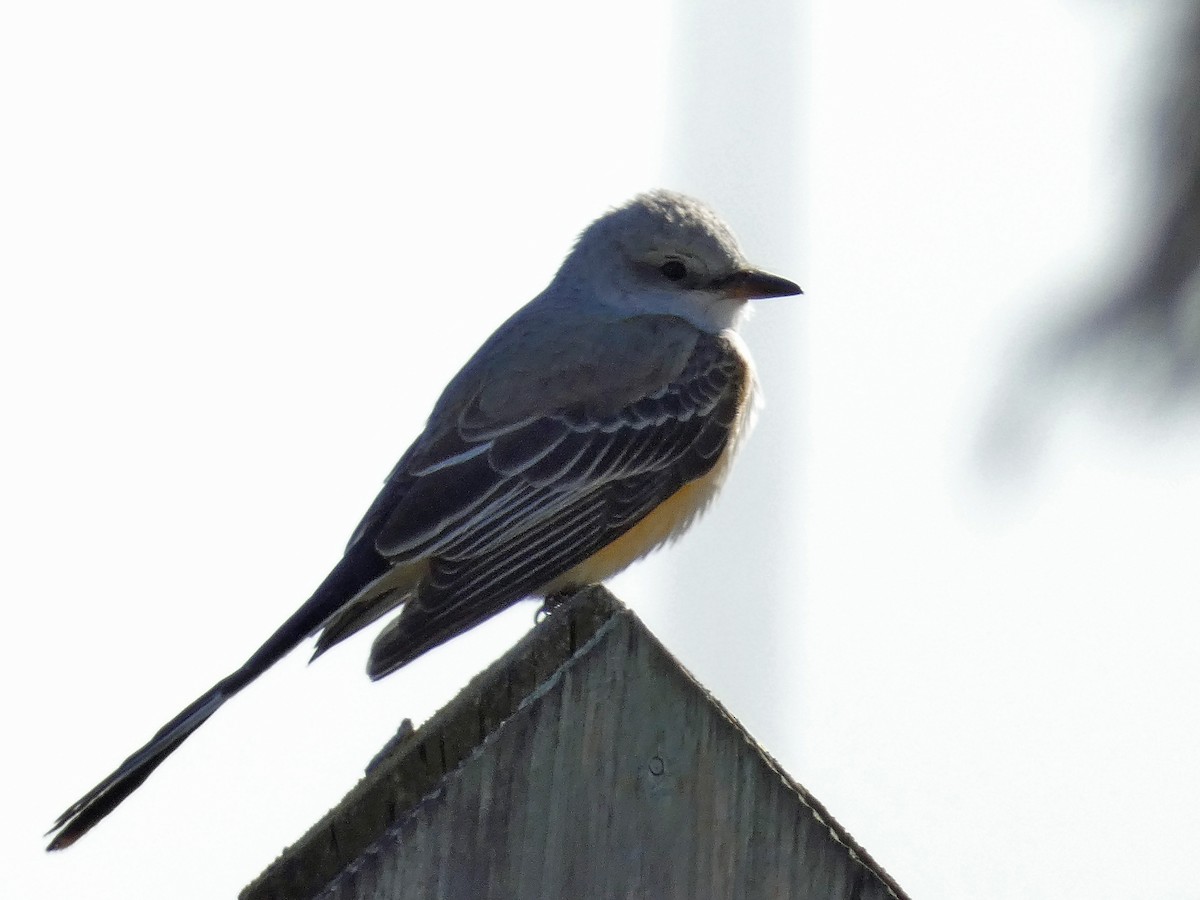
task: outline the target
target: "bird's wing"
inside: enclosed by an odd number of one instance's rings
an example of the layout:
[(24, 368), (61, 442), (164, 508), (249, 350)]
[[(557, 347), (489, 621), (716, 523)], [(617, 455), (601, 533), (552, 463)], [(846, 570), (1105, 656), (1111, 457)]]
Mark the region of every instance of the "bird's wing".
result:
[(517, 313), (488, 340), (448, 386), (432, 412), (426, 430), (399, 461), (349, 541), (346, 555), (378, 560), (383, 569), (334, 606), (319, 630), (314, 657), (407, 602), (429, 570), (430, 554), (439, 537), (505, 523), (527, 499), (519, 479), (504, 477), (524, 445), (549, 452), (566, 433), (560, 417), (565, 414), (604, 422), (620, 415), (623, 409), (677, 380), (695, 353), (699, 332), (692, 324), (672, 316), (646, 315), (620, 320), (598, 320), (534, 302)]
[[(381, 491), (350, 538), (347, 552), (361, 543), (379, 543), (380, 532), (396, 528), (402, 506), (408, 515), (415, 504), (403, 500), (420, 480), (426, 482), (425, 492), (471, 473), (469, 462), (490, 449), (491, 441), (524, 425), (534, 425), (548, 415), (572, 408), (597, 418), (608, 417), (676, 379), (691, 359), (699, 333), (693, 325), (673, 316), (647, 315), (607, 322), (562, 316), (562, 310), (534, 301), (508, 320), (476, 353), (443, 392), (422, 435), (396, 464)], [(392, 562), (411, 560), (393, 548)], [(467, 497), (467, 486), (452, 488), (453, 495)], [(452, 501), (433, 505), (450, 508)]]
[(406, 564), (421, 558), (429, 567), (416, 595), (376, 642), (368, 669), (373, 677), (382, 677), (433, 646), (469, 628), (581, 562), (620, 536), (684, 485), (710, 471), (729, 442), (745, 402), (750, 376), (746, 363), (730, 336), (695, 334), (695, 341), (672, 377), (641, 388), (615, 410), (590, 397), (504, 423), (489, 424), (474, 403), (464, 408), (455, 440), (445, 437), (435, 460), (415, 458), (403, 473), (407, 486), (373, 537), (380, 554)]

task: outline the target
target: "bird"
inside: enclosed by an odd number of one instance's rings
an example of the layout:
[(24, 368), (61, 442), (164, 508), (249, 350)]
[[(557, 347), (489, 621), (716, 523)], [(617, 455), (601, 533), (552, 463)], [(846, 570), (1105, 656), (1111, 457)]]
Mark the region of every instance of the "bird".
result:
[(610, 210), (584, 229), (546, 289), (502, 323), (444, 388), (419, 436), (401, 457), (350, 538), (342, 557), (312, 594), (246, 661), (196, 699), (55, 821), (47, 850), (66, 849), (108, 815), (223, 704), (301, 643), (316, 635), (314, 659), (356, 632), (393, 613), (372, 644), (366, 672), (375, 681), (523, 599), (542, 598), (547, 608), (577, 588), (603, 581), (681, 534), (709, 506), (751, 424), (758, 389), (751, 358), (737, 330), (751, 300), (802, 294), (795, 282), (749, 265), (732, 231), (707, 205), (680, 193), (657, 189)]

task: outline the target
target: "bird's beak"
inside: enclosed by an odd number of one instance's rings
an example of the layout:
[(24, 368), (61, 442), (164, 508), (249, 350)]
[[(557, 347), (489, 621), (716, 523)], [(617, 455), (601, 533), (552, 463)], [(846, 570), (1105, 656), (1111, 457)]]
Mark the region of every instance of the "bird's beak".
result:
[(802, 288), (788, 279), (759, 270), (747, 269), (735, 272), (716, 281), (713, 285), (728, 297), (741, 300), (762, 299), (803, 294)]

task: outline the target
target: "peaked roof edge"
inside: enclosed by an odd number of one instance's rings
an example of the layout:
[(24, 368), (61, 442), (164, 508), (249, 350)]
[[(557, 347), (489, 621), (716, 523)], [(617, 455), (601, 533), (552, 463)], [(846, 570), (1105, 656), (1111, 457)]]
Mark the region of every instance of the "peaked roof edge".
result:
[(441, 779), (481, 746), (523, 703), (545, 690), (552, 677), (620, 613), (631, 615), (621, 602), (601, 586), (590, 586), (571, 596), (503, 655), (473, 678), (458, 694), (417, 729), (405, 718), (394, 738), (369, 762), (364, 776), (338, 804), (289, 847), (240, 893), (241, 900), (278, 900), (314, 895), (364, 852), (385, 830), (437, 789)]
[(314, 896), (371, 847), (388, 830), (437, 792), (442, 779), (483, 747), (508, 718), (554, 685), (565, 668), (581, 660), (602, 636), (623, 619), (668, 658), (695, 689), (796, 796), (848, 854), (881, 881), (897, 900), (909, 900), (901, 888), (803, 786), (796, 782), (735, 718), (663, 645), (636, 616), (605, 588), (597, 585), (583, 589), (559, 606), (511, 649), (474, 678), (455, 697), (416, 730), (406, 718), (397, 734), (368, 765), (365, 775), (346, 797), (264, 870), (240, 895), (241, 900), (283, 900)]

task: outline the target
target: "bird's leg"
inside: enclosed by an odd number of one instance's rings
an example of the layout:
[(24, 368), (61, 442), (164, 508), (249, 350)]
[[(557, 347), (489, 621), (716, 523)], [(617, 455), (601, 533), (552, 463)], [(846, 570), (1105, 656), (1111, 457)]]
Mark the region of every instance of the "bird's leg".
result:
[(556, 609), (580, 591), (582, 587), (570, 587), (548, 594), (544, 597), (543, 602), (535, 614), (535, 623), (540, 623), (553, 613)]

